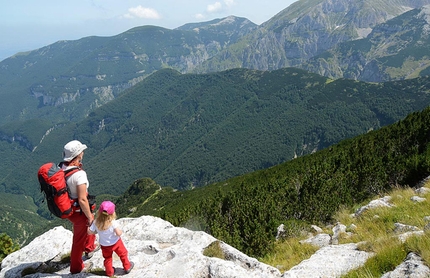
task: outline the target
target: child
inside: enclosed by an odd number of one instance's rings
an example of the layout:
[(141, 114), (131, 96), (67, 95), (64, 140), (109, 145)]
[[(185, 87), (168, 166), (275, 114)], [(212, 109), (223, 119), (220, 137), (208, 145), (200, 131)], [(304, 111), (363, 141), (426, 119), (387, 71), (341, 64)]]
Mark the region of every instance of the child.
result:
[(115, 204), (110, 201), (103, 201), (100, 206), (95, 219), (88, 230), (89, 234), (99, 233), (99, 241), (104, 259), (104, 263), (106, 274), (109, 277), (114, 275), (114, 269), (112, 265), (112, 255), (114, 251), (119, 256), (125, 271), (128, 274), (134, 266), (134, 263), (129, 261), (128, 256), (128, 252), (124, 245), (120, 236), (122, 235), (122, 230), (118, 226), (116, 219)]

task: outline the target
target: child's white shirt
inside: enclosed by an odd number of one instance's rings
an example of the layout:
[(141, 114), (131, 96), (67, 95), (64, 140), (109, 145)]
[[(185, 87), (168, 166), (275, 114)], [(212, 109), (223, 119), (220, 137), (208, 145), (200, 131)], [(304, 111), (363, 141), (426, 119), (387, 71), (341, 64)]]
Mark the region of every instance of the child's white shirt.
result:
[(101, 246), (111, 246), (115, 244), (120, 238), (120, 237), (115, 234), (114, 229), (118, 227), (118, 223), (115, 219), (111, 222), (111, 226), (107, 229), (102, 231), (98, 229), (94, 220), (91, 226), (89, 228), (91, 232), (97, 232), (99, 235), (99, 242)]

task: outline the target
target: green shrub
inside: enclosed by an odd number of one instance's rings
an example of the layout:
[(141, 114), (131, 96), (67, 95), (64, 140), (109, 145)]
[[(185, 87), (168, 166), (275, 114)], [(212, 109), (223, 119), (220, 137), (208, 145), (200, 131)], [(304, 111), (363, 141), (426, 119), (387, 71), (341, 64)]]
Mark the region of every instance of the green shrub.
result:
[(18, 250), (19, 250), (19, 246), (13, 242), (13, 240), (7, 234), (3, 233), (1, 233), (0, 236), (0, 261), (1, 261), (8, 255)]
[(220, 242), (218, 241), (214, 241), (208, 246), (204, 249), (203, 254), (204, 255), (208, 257), (214, 257), (219, 258), (224, 260), (225, 259), (225, 255), (221, 247), (220, 246)]

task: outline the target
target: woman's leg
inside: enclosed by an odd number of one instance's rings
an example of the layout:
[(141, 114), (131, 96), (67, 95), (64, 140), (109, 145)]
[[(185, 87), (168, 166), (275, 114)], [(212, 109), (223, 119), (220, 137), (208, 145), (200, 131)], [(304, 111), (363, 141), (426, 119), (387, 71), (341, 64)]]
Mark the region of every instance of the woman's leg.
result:
[(87, 230), (87, 219), (85, 215), (78, 213), (74, 213), (68, 218), (73, 224), (73, 240), (70, 261), (70, 273), (75, 274), (81, 272), (84, 267), (84, 264), (82, 259), (82, 255), (84, 251), (85, 247), (85, 243), (88, 235)]

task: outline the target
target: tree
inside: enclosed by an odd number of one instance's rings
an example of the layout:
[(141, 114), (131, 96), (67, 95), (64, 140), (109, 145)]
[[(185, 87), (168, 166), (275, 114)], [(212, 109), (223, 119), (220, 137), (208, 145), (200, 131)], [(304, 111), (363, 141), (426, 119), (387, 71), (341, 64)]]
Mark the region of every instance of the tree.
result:
[(7, 235), (8, 234), (2, 233), (0, 235), (0, 262), (8, 255), (18, 250), (19, 250), (19, 246), (13, 242), (12, 238)]

